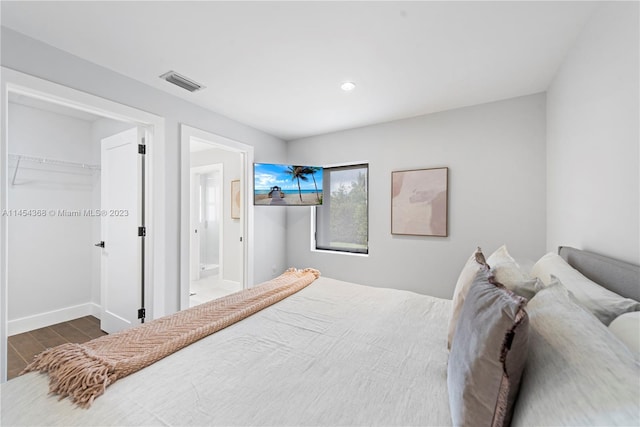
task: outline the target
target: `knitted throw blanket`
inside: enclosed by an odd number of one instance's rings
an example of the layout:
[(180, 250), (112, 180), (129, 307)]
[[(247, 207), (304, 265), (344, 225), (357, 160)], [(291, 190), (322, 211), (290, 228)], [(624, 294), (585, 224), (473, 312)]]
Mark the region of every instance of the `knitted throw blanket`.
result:
[(39, 354), (23, 373), (33, 371), (48, 372), (50, 379), (50, 392), (59, 394), (61, 399), (68, 396), (75, 403), (82, 407), (89, 407), (95, 398), (103, 394), (106, 388), (117, 380), (148, 366), (178, 350), (255, 313), (283, 299), (304, 288), (320, 276), (320, 272), (313, 269), (297, 270), (292, 268), (276, 278), (260, 285), (141, 325), (137, 327), (101, 337), (82, 344), (65, 344), (46, 350)]

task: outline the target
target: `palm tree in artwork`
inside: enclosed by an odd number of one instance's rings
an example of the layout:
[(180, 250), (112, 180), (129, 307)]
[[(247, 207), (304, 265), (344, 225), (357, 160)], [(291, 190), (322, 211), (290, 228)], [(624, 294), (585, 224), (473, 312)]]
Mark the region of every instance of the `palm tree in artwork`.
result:
[(317, 201), (320, 202), (320, 197), (318, 193), (318, 189), (316, 180), (315, 179), (315, 173), (319, 171), (322, 168), (310, 166), (306, 166), (305, 168), (304, 166), (304, 173), (307, 175), (311, 175), (312, 179), (313, 179), (316, 195)]
[(300, 180), (304, 181), (308, 181), (307, 174), (305, 171), (305, 167), (293, 165), (288, 167), (284, 172), (291, 176), (292, 180), (297, 180), (300, 201), (302, 202), (302, 196), (301, 191)]

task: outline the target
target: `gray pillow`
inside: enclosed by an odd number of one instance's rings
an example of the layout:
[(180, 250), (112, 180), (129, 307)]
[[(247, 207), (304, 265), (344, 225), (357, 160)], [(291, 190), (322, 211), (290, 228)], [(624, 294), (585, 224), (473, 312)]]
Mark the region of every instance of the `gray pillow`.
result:
[(622, 314), (627, 312), (640, 311), (640, 302), (621, 296), (590, 280), (568, 264), (563, 258), (551, 251), (542, 257), (533, 267), (531, 273), (532, 277), (538, 277), (546, 284), (552, 283), (552, 276), (556, 276), (582, 306), (595, 315), (603, 324), (608, 325), (616, 318)]
[(524, 309), (527, 300), (515, 294), (497, 283), (491, 283), (489, 270), (485, 268), (479, 271), (469, 289), (462, 308), (453, 339), (449, 360), (447, 380), (452, 420), (455, 426), (465, 425), (500, 426), (509, 425), (515, 400), (518, 392), (521, 374), (526, 361), (528, 341), (528, 316)]
[(529, 353), (511, 426), (608, 425), (640, 426), (640, 366), (631, 353), (600, 321), (576, 302), (569, 291), (555, 278), (549, 286), (539, 291), (526, 307), (530, 317), (530, 334)]

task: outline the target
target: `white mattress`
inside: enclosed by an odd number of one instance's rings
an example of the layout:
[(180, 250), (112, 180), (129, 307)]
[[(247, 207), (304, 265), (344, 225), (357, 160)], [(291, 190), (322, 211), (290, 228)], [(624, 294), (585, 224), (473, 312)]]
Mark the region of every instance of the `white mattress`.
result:
[(67, 399), (60, 401), (54, 396), (47, 396), (48, 376), (32, 372), (1, 385), (1, 425), (279, 425), (451, 425), (446, 381), (447, 361), (446, 333), (451, 301), (398, 290), (373, 288), (321, 277), (302, 291), (234, 325), (200, 341), (114, 384), (86, 410), (75, 407)]

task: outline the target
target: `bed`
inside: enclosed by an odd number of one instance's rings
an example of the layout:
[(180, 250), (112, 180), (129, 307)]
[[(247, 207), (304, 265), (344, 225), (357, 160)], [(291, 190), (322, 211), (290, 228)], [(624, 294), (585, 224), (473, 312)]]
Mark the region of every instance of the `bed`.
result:
[[(332, 425), (400, 425), (405, 426), (452, 425), (452, 409), (448, 387), (448, 362), (454, 351), (447, 348), (447, 332), (453, 301), (399, 290), (378, 288), (321, 277), (302, 290), (131, 375), (117, 381), (87, 409), (79, 408), (68, 400), (47, 394), (48, 376), (31, 372), (1, 385), (1, 425)], [(511, 425), (640, 425), (640, 366), (637, 355), (601, 321), (577, 303), (559, 313), (549, 313), (549, 300), (558, 300), (558, 286), (543, 286), (537, 278), (538, 290), (528, 303), (530, 337), (528, 351)], [(609, 281), (629, 283), (628, 289), (617, 289), (621, 299), (628, 300), (623, 314), (638, 312), (629, 295), (637, 296), (639, 267), (624, 263), (624, 268), (601, 268)], [(561, 247), (560, 255), (582, 261), (590, 254)], [(546, 331), (548, 324), (564, 321), (566, 325), (553, 327), (570, 338)]]

